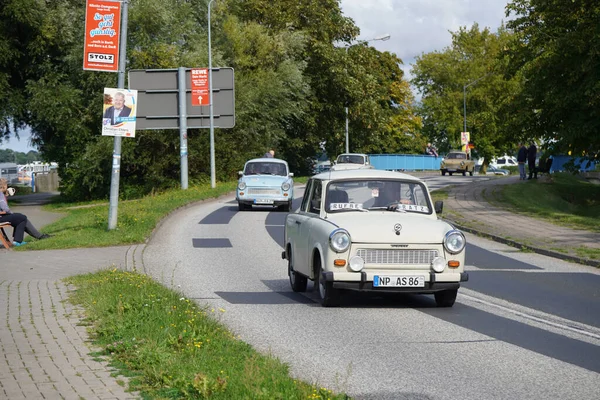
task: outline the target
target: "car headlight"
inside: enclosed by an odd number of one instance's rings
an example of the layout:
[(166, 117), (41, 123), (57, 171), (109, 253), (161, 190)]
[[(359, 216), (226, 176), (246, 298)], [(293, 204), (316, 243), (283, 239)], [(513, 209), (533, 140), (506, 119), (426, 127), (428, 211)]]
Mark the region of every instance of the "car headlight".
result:
[(446, 264), (446, 260), (442, 257), (435, 257), (437, 258), (433, 259), (432, 264), (431, 263), (432, 268), (435, 272), (440, 273), (444, 271)]
[(283, 189), (281, 190), (288, 191), (290, 188), (290, 184), (286, 182), (287, 183), (283, 183), (281, 187)]
[(239, 182), (238, 184), (238, 188), (239, 190), (243, 190), (247, 187), (246, 186), (245, 182)]
[(464, 249), (466, 244), (466, 240), (462, 232), (455, 230), (450, 230), (446, 235), (443, 243), (445, 248), (449, 253), (454, 254), (460, 253)]
[(355, 256), (351, 258), (349, 262), (349, 266), (352, 271), (357, 272), (361, 271), (364, 267), (364, 259), (358, 256)]
[(331, 249), (338, 253), (345, 252), (349, 248), (351, 241), (349, 233), (343, 229), (336, 229), (330, 234), (329, 238), (329, 242)]

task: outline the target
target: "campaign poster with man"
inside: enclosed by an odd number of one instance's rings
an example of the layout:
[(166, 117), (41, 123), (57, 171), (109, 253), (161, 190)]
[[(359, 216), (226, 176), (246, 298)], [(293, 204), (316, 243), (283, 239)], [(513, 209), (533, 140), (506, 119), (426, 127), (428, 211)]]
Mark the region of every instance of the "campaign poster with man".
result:
[(104, 88), (104, 94), (102, 128), (102, 136), (108, 136), (135, 137), (137, 99), (137, 90), (109, 88)]

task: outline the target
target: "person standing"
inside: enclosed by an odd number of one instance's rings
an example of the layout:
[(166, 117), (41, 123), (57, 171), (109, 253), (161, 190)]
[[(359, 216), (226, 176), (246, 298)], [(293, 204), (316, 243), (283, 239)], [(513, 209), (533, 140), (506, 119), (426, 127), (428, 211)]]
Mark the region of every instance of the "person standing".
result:
[(527, 150), (527, 157), (528, 163), (529, 175), (527, 179), (532, 179), (533, 176), (536, 180), (537, 178), (537, 170), (535, 166), (536, 159), (537, 153), (537, 148), (533, 140), (532, 142), (531, 140), (529, 148)]
[(525, 180), (526, 178), (525, 165), (526, 160), (527, 162), (527, 149), (524, 144), (523, 142), (519, 142), (519, 148), (517, 156), (517, 160), (519, 171), (520, 176), (520, 180)]

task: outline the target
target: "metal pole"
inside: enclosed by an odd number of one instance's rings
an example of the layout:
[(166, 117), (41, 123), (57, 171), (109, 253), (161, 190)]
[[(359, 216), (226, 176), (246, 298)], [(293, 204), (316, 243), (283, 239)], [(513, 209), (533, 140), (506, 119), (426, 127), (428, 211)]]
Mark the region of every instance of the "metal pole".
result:
[(210, 157), (211, 179), (211, 189), (216, 187), (215, 157), (214, 138), (214, 125), (213, 102), (213, 97), (212, 88), (213, 84), (212, 75), (212, 67), (211, 44), (211, 5), (214, 0), (210, 0), (208, 4), (208, 51), (209, 73), (209, 101), (210, 103), (209, 107), (210, 129)]
[(346, 121), (345, 119), (345, 152), (348, 153), (349, 153), (349, 124), (348, 113), (349, 111), (347, 105), (345, 108)]
[(180, 158), (181, 180), (181, 187), (183, 190), (188, 189), (188, 160), (187, 137), (187, 108), (186, 91), (187, 91), (185, 78), (186, 74), (186, 68), (182, 67), (178, 67), (178, 104), (179, 120), (180, 142)]
[(464, 85), (463, 88), (463, 96), (464, 114), (464, 131), (462, 132), (466, 132), (467, 131), (466, 120), (466, 85)]
[[(385, 34), (371, 39), (358, 41), (356, 43), (345, 46), (346, 56), (348, 53), (348, 49), (353, 46), (360, 44), (367, 43), (371, 41), (379, 41), (377, 40), (385, 41), (391, 38), (389, 34)], [(349, 153), (349, 119), (348, 108), (346, 105), (345, 110), (345, 149), (346, 153)], [(347, 69), (346, 72), (347, 74)]]
[[(112, 162), (112, 167), (111, 182), (109, 204), (108, 229), (112, 230), (117, 227), (118, 211), (119, 185), (121, 156), (121, 137), (115, 135)], [(118, 88), (123, 89), (125, 82), (126, 55), (127, 41), (128, 9), (128, 0), (123, 0), (122, 10), (121, 25), (120, 49), (119, 60), (118, 83)]]

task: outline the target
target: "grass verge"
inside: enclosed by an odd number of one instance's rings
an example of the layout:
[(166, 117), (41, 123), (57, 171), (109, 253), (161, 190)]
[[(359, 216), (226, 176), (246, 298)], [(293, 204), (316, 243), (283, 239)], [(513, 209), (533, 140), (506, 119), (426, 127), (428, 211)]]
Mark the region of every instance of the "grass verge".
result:
[(596, 232), (600, 232), (600, 189), (600, 185), (594, 184), (568, 173), (556, 173), (542, 179), (528, 181), (520, 185), (501, 185), (496, 192), (501, 199), (494, 204), (508, 209), (512, 212), (519, 212), (530, 216), (547, 220), (560, 225)]
[(105, 202), (77, 203), (55, 203), (45, 206), (49, 211), (66, 214), (65, 217), (45, 227), (42, 231), (54, 236), (46, 240), (28, 242), (26, 247), (14, 249), (18, 251), (27, 250), (58, 249), (92, 247), (102, 247), (142, 243), (148, 239), (159, 222), (171, 212), (179, 208), (198, 201), (215, 198), (235, 190), (237, 182), (218, 183), (215, 189), (207, 185), (190, 187), (186, 190), (174, 189), (135, 200), (120, 201), (118, 205), (117, 228), (108, 231), (108, 220), (109, 204)]
[(129, 391), (139, 391), (144, 398), (153, 399), (348, 399), (348, 395), (331, 393), (328, 389), (293, 379), (289, 375), (288, 366), (272, 356), (260, 354), (229, 331), (218, 320), (218, 316), (227, 311), (200, 307), (180, 294), (157, 283), (146, 275), (114, 269), (67, 278), (66, 282), (78, 288), (71, 293), (70, 301), (84, 308), (87, 316), (84, 321), (87, 325), (94, 345), (101, 350), (93, 354), (98, 358), (108, 358), (113, 366), (123, 375), (129, 377)]

